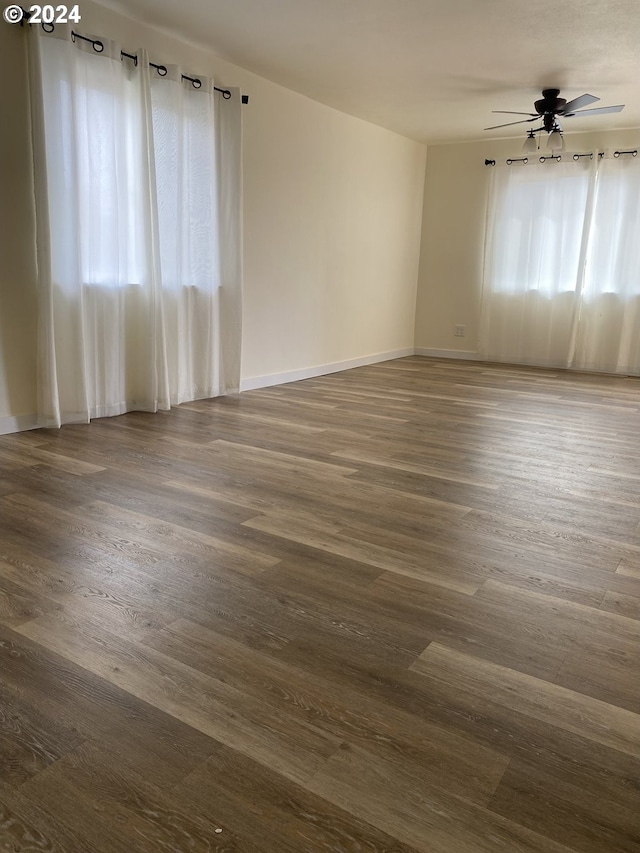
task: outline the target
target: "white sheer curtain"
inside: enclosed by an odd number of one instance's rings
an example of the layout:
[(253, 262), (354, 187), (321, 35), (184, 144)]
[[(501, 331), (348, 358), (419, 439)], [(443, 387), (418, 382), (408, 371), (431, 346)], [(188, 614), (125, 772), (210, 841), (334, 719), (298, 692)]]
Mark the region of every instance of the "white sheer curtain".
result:
[(121, 58), (120, 46), (103, 38), (100, 54), (85, 40), (72, 41), (60, 26), (50, 35), (34, 29), (30, 41), (39, 276), (39, 413), (41, 425), (54, 426), (137, 409), (155, 411), (191, 399), (214, 396), (238, 388), (241, 323), (241, 137), (239, 92), (223, 102), (208, 79), (197, 89), (174, 67), (162, 78), (150, 67), (145, 51), (138, 51), (136, 62)]
[(574, 366), (585, 369), (624, 373), (640, 373), (640, 158), (622, 154), (619, 158), (605, 158), (599, 163), (593, 218), (589, 239), (583, 292), (578, 326)]
[(489, 199), (479, 349), (480, 356), (488, 360), (549, 366), (585, 368), (628, 373), (640, 370), (638, 359), (639, 312), (638, 215), (638, 163), (636, 158), (602, 159), (596, 156), (532, 164), (495, 167)]

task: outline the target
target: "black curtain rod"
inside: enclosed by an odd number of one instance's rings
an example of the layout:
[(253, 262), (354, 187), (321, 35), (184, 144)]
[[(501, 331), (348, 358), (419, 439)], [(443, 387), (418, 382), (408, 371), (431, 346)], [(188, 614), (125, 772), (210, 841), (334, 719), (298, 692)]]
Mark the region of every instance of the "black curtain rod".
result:
[[(541, 155), (538, 162), (542, 163), (548, 160), (552, 160), (561, 161), (563, 155), (556, 155), (552, 154), (547, 156)], [(508, 166), (514, 163), (521, 162), (526, 164), (530, 161), (527, 156), (522, 158), (510, 158), (505, 161)], [(575, 162), (584, 157), (593, 158), (593, 153), (574, 154), (570, 156)], [(637, 157), (637, 150), (631, 150), (629, 151), (614, 151), (613, 156), (617, 158), (622, 154), (630, 154)], [(494, 159), (485, 159), (484, 166), (496, 166), (496, 160)], [(598, 152), (597, 156), (601, 159), (605, 156), (604, 152)]]
[[(91, 44), (95, 52), (100, 53), (104, 51), (104, 46), (103, 42), (97, 39), (92, 39), (72, 30), (71, 33), (72, 40), (80, 39)], [(150, 66), (155, 68), (160, 76), (166, 76), (168, 72), (167, 67), (158, 63), (149, 62)], [(201, 88), (203, 82), (199, 79), (182, 74), (182, 79), (191, 81), (193, 87), (197, 89)], [(215, 90), (221, 93), (224, 99), (231, 99), (231, 93), (228, 89), (224, 89), (214, 86)], [(125, 57), (133, 60), (137, 67), (138, 57), (135, 55), (121, 50), (121, 58)]]
[[(95, 52), (99, 53), (103, 52), (104, 48), (103, 42), (97, 39), (92, 39), (72, 30), (71, 35), (73, 41), (79, 38), (84, 41), (91, 43)], [(203, 82), (198, 78), (191, 77), (182, 73), (182, 79), (190, 81), (193, 87), (197, 89), (201, 88)], [(149, 65), (157, 70), (158, 74), (163, 77), (167, 75), (168, 71), (167, 67), (161, 64), (149, 62)], [(223, 98), (227, 100), (231, 98), (232, 94), (230, 90), (214, 86), (214, 90), (220, 92)], [(135, 55), (121, 50), (121, 58), (127, 58), (133, 60), (137, 67), (138, 57)], [(20, 7), (24, 16), (20, 22), (21, 27), (25, 21), (29, 24), (30, 11)], [(43, 22), (41, 25), (44, 31), (51, 34), (55, 28), (53, 23), (48, 24)], [(240, 96), (242, 104), (249, 104), (249, 96), (244, 94)]]

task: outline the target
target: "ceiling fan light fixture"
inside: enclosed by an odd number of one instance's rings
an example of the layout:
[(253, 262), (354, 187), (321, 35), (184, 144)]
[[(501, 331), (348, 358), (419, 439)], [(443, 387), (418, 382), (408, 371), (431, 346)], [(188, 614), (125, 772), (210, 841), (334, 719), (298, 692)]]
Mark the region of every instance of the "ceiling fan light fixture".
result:
[(537, 149), (537, 141), (533, 131), (530, 129), (523, 145), (523, 153), (528, 154), (533, 154)]
[(565, 144), (564, 139), (562, 133), (558, 128), (554, 128), (554, 129), (549, 135), (547, 145), (548, 149), (554, 151), (565, 151)]

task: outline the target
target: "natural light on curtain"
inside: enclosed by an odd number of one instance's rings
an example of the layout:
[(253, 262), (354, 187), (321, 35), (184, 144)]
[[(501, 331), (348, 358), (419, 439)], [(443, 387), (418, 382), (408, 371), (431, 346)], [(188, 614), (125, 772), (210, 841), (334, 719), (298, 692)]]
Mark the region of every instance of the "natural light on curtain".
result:
[(238, 388), (241, 326), (241, 128), (239, 92), (223, 101), (208, 79), (197, 89), (173, 66), (163, 78), (156, 73), (143, 50), (137, 53), (137, 62), (121, 58), (120, 46), (102, 38), (103, 52), (57, 27), (52, 35), (33, 28), (30, 43), (35, 158), (39, 281), (39, 413), (41, 425), (52, 426), (135, 410), (157, 411), (188, 400), (214, 396)]
[(527, 165), (517, 164), (492, 169), (487, 225), (479, 355), (489, 360), (627, 373), (640, 373), (640, 157), (599, 158), (596, 154), (575, 160), (570, 156)]

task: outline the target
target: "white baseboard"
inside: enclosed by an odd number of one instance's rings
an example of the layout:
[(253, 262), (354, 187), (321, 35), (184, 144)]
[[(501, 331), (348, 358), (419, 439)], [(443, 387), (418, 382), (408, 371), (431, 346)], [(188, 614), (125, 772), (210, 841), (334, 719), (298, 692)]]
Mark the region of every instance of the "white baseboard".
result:
[(438, 358), (468, 360), (479, 360), (478, 352), (474, 351), (456, 350), (426, 348), (416, 347), (413, 354), (417, 355)]
[(2, 435), (34, 429), (38, 428), (38, 423), (36, 414), (21, 415), (0, 417), (0, 435)]
[(414, 347), (409, 347), (403, 349), (370, 355), (347, 360), (274, 374), (246, 378), (241, 380), (240, 391), (247, 391), (311, 378), (394, 359), (414, 355)]

